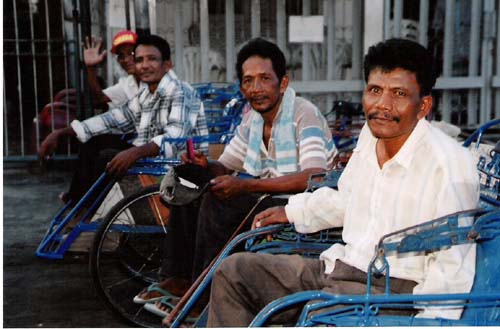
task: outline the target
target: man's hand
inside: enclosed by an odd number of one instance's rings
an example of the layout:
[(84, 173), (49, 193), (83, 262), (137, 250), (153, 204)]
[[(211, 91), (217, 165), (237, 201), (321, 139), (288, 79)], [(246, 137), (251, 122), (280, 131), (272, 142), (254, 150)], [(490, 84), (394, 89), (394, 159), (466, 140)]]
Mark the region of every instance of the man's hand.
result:
[(212, 184), (211, 191), (215, 194), (217, 198), (222, 199), (228, 199), (234, 196), (246, 191), (245, 187), (248, 180), (242, 179), (234, 176), (228, 175), (219, 176), (214, 178), (209, 182)]
[(89, 38), (88, 35), (85, 40), (83, 54), (84, 62), (87, 67), (92, 67), (101, 64), (106, 56), (106, 51), (104, 50), (100, 52), (100, 50), (102, 43), (102, 39), (100, 38), (96, 41), (94, 37)]
[(261, 212), (255, 216), (252, 225), (252, 229), (263, 227), (275, 224), (288, 224), (289, 222), (288, 218), (286, 217), (285, 206), (276, 206), (267, 209)]
[(207, 168), (208, 166), (208, 160), (204, 154), (200, 151), (195, 150), (194, 157), (194, 159), (189, 159), (189, 158), (186, 152), (181, 155), (181, 159), (182, 163), (190, 163), (198, 165), (202, 167)]
[(138, 153), (137, 147), (132, 147), (132, 148), (122, 151), (115, 156), (111, 161), (107, 163), (106, 167), (106, 171), (111, 175), (117, 177), (125, 175), (128, 169), (141, 157)]
[(57, 146), (59, 137), (59, 132), (60, 131), (56, 130), (52, 132), (42, 141), (39, 151), (39, 158), (46, 161), (55, 150)]

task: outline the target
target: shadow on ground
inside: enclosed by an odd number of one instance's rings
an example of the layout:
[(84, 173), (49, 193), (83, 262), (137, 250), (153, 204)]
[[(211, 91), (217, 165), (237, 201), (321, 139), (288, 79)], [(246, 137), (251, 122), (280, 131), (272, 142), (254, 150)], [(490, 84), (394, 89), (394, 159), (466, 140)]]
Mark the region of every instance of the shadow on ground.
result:
[(51, 219), (61, 204), (57, 197), (60, 192), (67, 190), (70, 175), (68, 171), (54, 170), (38, 173), (22, 168), (4, 168), (3, 180), (3, 246), (4, 250), (3, 259), (3, 327), (125, 327), (128, 323), (121, 322), (110, 314), (98, 299), (88, 269), (88, 258), (84, 255), (70, 255), (63, 260), (48, 260), (35, 257), (35, 251), (43, 236)]

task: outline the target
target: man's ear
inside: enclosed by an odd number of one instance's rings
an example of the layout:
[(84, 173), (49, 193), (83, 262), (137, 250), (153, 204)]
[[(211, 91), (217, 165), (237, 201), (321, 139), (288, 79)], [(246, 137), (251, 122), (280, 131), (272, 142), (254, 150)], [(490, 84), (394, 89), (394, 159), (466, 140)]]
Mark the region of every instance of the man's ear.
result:
[(417, 114), (418, 120), (427, 116), (431, 110), (433, 105), (433, 97), (430, 95), (426, 95), (428, 96), (423, 96), (421, 99), (421, 103), (418, 110), (418, 116)]
[(280, 83), (280, 93), (283, 94), (286, 90), (288, 86), (289, 82), (289, 78), (288, 75), (284, 75)]

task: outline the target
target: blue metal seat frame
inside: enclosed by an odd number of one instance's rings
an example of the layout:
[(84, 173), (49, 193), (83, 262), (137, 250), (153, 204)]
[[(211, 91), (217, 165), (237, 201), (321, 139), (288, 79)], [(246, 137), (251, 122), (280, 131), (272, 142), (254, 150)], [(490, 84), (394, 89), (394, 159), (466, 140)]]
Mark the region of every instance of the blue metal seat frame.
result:
[[(109, 176), (104, 172), (77, 203), (71, 201), (64, 205), (53, 217), (43, 238), (36, 251), (38, 257), (50, 259), (62, 259), (73, 243), (83, 232), (95, 232), (99, 225), (98, 221), (87, 223), (118, 179), (113, 179), (109, 183)], [(209, 136), (197, 136), (191, 138), (195, 144), (205, 142), (213, 144), (225, 144), (232, 138), (235, 128), (241, 120), (242, 111), (245, 101), (238, 89), (237, 85), (228, 83), (207, 83), (194, 86), (200, 95), (206, 110), (209, 114), (207, 121)], [(163, 147), (166, 143), (185, 143), (188, 138), (165, 138), (158, 157), (139, 160), (134, 166), (128, 170), (127, 175), (144, 175), (159, 176), (164, 175), (171, 167), (182, 163), (179, 159), (165, 158)], [(78, 223), (67, 233), (63, 232), (64, 227), (73, 220), (83, 207), (86, 200), (100, 190), (101, 192), (89, 208), (80, 218)]]

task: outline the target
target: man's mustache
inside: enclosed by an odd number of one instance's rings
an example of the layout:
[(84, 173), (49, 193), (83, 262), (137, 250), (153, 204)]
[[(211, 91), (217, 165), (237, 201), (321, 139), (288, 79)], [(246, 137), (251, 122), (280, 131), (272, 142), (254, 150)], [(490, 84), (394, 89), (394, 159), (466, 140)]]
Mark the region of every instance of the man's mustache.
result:
[(368, 120), (370, 120), (381, 118), (387, 120), (395, 121), (395, 122), (399, 123), (401, 119), (399, 117), (395, 116), (393, 116), (387, 112), (373, 112), (367, 115)]

